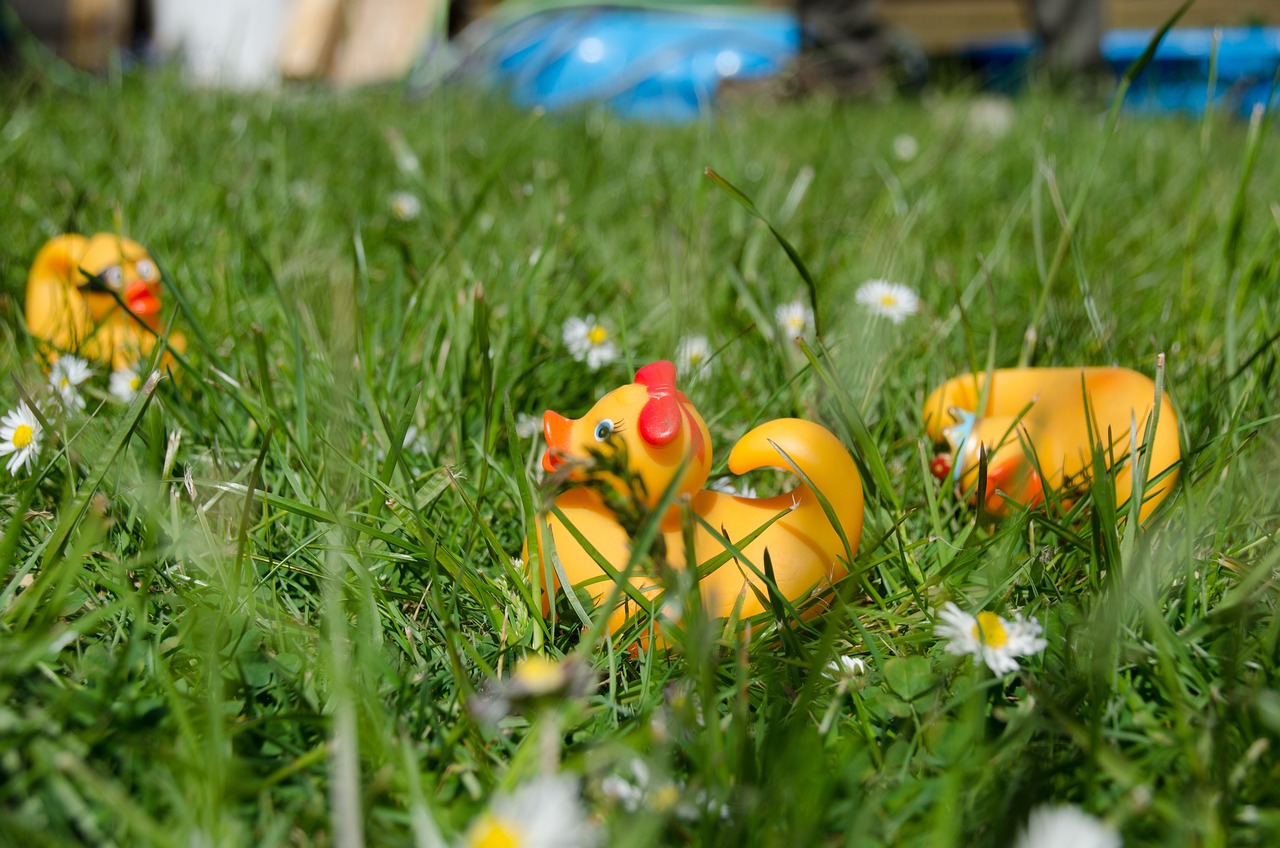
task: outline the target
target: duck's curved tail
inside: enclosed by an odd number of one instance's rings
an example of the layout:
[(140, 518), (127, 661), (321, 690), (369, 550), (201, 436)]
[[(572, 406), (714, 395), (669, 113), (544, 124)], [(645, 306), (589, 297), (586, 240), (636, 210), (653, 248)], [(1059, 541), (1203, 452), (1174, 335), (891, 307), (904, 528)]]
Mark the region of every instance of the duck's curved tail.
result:
[[(752, 429), (739, 440), (731, 452), (728, 461), (729, 470), (737, 475), (764, 468), (777, 468), (795, 473), (797, 468), (829, 504), (849, 545), (849, 553), (856, 553), (864, 517), (864, 499), (860, 476), (853, 458), (843, 444), (827, 429), (813, 422), (793, 418), (771, 420)], [(821, 503), (812, 489), (803, 482), (794, 491), (778, 497), (796, 502), (795, 511), (810, 510), (825, 518)]]

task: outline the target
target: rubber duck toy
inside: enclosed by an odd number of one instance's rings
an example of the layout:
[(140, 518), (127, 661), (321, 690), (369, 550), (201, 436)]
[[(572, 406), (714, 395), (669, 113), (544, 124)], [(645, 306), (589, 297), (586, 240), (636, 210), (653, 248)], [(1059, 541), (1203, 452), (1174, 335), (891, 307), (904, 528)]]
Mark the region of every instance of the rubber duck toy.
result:
[[(25, 310), (28, 329), (32, 336), (49, 347), (52, 358), (59, 352), (72, 353), (119, 368), (134, 367), (149, 356), (157, 340), (162, 305), (159, 269), (144, 247), (135, 241), (108, 232), (88, 237), (77, 234), (64, 234), (51, 239), (39, 250), (28, 275)], [(169, 346), (180, 352), (185, 350), (185, 339), (176, 332), (168, 338)]]
[[(1131, 427), (1136, 427), (1136, 443), (1141, 446), (1155, 403), (1155, 384), (1149, 377), (1129, 369), (1108, 367), (1004, 368), (991, 374), (985, 410), (977, 410), (986, 377), (982, 372), (956, 377), (932, 390), (921, 409), (928, 436), (947, 450), (935, 457), (930, 470), (941, 480), (951, 473), (961, 494), (976, 500), (981, 453), (986, 453), (987, 469), (984, 510), (995, 518), (1005, 517), (1019, 505), (1036, 506), (1044, 500), (1047, 489), (1058, 493), (1067, 507), (1089, 487), (1095, 443), (1100, 443), (1115, 481), (1117, 505), (1124, 503), (1132, 494)], [(1176, 482), (1181, 455), (1177, 414), (1168, 396), (1164, 394), (1153, 440), (1140, 518), (1145, 519), (1172, 490)]]
[[(857, 550), (863, 521), (863, 493), (857, 467), (843, 444), (821, 425), (800, 419), (779, 419), (760, 424), (741, 438), (730, 453), (727, 466), (736, 475), (763, 468), (800, 469), (828, 502), (847, 539), (847, 548), (810, 486), (803, 482), (791, 491), (773, 497), (753, 498), (704, 489), (712, 464), (710, 436), (703, 418), (677, 386), (674, 364), (659, 360), (638, 370), (633, 381), (603, 396), (582, 419), (570, 419), (548, 410), (544, 416), (545, 452), (542, 466), (547, 472), (567, 471), (569, 481), (583, 481), (594, 458), (616, 456), (623, 445), (628, 470), (643, 481), (647, 508), (654, 509), (673, 480), (680, 504), (670, 507), (662, 522), (667, 561), (674, 569), (687, 567), (680, 515), (684, 503), (706, 523), (695, 523), (692, 547), (697, 564), (705, 564), (727, 549), (706, 527), (715, 528), (736, 546), (750, 566), (731, 558), (698, 581), (706, 611), (713, 618), (727, 617), (740, 602), (743, 618), (763, 611), (758, 595), (768, 597), (763, 575), (767, 549), (779, 592), (794, 603), (820, 594), (847, 573), (848, 557)], [(554, 500), (566, 518), (615, 569), (622, 570), (628, 562), (631, 541), (597, 487), (574, 485)], [(585, 587), (597, 606), (612, 591), (613, 582), (554, 514), (548, 518), (557, 558), (570, 585)], [(614, 632), (635, 609), (626, 595), (608, 621)], [(661, 590), (655, 577), (637, 574), (630, 582), (649, 597)]]

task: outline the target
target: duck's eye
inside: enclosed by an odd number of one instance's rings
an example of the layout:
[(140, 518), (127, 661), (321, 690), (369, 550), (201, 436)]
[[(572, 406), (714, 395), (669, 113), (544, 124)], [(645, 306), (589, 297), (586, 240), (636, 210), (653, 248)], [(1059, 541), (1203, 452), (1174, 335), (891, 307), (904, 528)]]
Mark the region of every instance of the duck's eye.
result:
[(604, 419), (597, 424), (594, 431), (594, 436), (597, 441), (605, 442), (614, 431), (614, 423), (609, 419)]
[(157, 281), (159, 276), (157, 267), (151, 260), (144, 258), (138, 260), (135, 264), (135, 271), (145, 282), (153, 282)]
[(113, 265), (103, 270), (100, 275), (102, 280), (113, 289), (119, 289), (123, 284), (123, 271), (121, 267), (117, 265)]

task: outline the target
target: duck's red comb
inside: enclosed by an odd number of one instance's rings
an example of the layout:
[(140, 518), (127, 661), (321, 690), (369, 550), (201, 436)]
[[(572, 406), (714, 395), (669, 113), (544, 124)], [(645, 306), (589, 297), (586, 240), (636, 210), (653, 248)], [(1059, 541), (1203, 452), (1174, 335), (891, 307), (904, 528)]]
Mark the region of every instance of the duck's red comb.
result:
[(650, 397), (641, 410), (638, 421), (639, 433), (646, 443), (657, 446), (668, 444), (675, 439), (680, 430), (681, 416), (679, 405), (679, 393), (676, 387), (676, 368), (670, 361), (662, 360), (647, 365), (638, 370), (634, 381), (646, 387)]

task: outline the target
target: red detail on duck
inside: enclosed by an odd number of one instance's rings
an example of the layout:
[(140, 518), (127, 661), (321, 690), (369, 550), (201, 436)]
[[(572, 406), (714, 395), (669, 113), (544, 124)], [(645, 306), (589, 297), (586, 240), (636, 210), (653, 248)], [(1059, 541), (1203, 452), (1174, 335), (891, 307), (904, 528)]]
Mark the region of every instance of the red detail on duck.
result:
[(1006, 459), (999, 464), (993, 463), (988, 466), (987, 475), (987, 488), (989, 492), (993, 492), (997, 489), (1001, 489), (1007, 492), (1015, 471), (1016, 462), (1012, 459)]
[(140, 280), (131, 283), (126, 287), (123, 298), (130, 311), (140, 318), (152, 323), (158, 316), (161, 309), (161, 302), (158, 295), (158, 287)]
[(676, 387), (676, 370), (674, 364), (666, 360), (661, 360), (642, 367), (636, 373), (635, 382), (646, 387), (650, 398), (642, 408), (638, 420), (639, 433), (646, 443), (657, 446), (667, 445), (679, 435), (682, 416), (689, 424), (691, 455), (701, 462), (705, 456), (706, 446), (701, 432), (688, 408), (688, 400)]
[(1045, 495), (1042, 481), (1038, 473), (1033, 468), (1029, 470), (1029, 478), (1027, 488), (1028, 505), (1033, 507), (1038, 506), (1045, 501)]
[(642, 408), (638, 420), (639, 432), (646, 443), (657, 446), (666, 445), (675, 439), (679, 432), (681, 420), (680, 397), (675, 385), (676, 374), (674, 365), (669, 361), (662, 360), (645, 366), (636, 373), (635, 382), (647, 387), (649, 399)]

